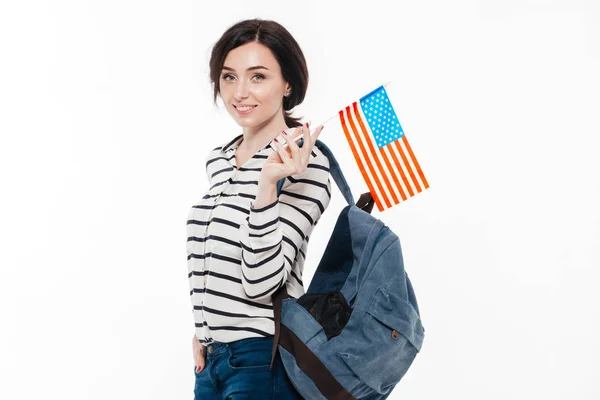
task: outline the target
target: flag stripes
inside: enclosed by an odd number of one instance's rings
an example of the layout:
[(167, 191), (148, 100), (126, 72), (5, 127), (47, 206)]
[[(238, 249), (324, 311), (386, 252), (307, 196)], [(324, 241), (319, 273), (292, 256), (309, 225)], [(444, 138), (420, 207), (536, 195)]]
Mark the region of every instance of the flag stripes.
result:
[(359, 104), (355, 102), (339, 112), (339, 119), (343, 130), (359, 169), (380, 212), (399, 203), (429, 187), (428, 183), (404, 133), (401, 138), (379, 148), (374, 140), (367, 120)]

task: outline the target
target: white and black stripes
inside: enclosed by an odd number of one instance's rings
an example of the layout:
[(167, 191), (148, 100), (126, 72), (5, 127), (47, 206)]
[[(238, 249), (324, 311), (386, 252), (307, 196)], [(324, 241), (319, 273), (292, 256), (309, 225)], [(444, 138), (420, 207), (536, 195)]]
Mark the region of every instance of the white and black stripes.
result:
[(236, 167), (235, 151), (244, 137), (240, 135), (227, 143), (210, 151), (204, 162), (209, 190), (189, 211), (187, 223), (187, 257), (189, 285), (196, 335), (201, 343), (206, 344), (214, 341), (227, 342), (249, 337), (274, 335), (273, 312), (271, 295), (284, 284), (290, 296), (299, 297), (305, 292), (302, 281), (302, 276), (309, 235), (328, 205), (331, 197), (328, 159), (314, 146), (306, 171), (286, 178), (281, 194), (276, 201), (258, 209), (253, 208), (260, 172), (267, 158), (274, 151), (269, 142), (241, 167)]

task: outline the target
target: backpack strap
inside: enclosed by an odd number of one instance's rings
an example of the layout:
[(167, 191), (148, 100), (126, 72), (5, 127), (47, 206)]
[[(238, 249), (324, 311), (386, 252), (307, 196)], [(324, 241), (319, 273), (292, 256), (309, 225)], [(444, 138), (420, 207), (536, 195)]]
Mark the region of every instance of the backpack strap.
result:
[(285, 177), (281, 179), (280, 179), (277, 184), (277, 196), (279, 197), (281, 190), (286, 178)]

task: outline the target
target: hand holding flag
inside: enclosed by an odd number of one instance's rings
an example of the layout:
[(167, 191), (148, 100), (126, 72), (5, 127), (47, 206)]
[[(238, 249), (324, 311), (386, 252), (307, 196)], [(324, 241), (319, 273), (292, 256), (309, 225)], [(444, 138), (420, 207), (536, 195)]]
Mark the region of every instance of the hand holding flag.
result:
[[(380, 212), (400, 203), (429, 187), (428, 183), (402, 128), (385, 88), (388, 84), (380, 86), (338, 112), (338, 115), (330, 118), (321, 125), (328, 127), (327, 135), (344, 135), (359, 171), (368, 187), (370, 193)], [(338, 153), (338, 161), (344, 158)], [(348, 170), (341, 163), (342, 170)]]

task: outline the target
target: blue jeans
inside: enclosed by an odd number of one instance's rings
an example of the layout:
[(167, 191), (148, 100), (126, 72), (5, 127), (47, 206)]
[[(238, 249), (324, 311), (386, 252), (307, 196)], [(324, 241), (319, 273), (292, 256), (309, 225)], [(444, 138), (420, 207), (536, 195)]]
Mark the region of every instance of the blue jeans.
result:
[(205, 367), (199, 374), (194, 369), (195, 377), (194, 400), (228, 400), (245, 399), (268, 400), (272, 399), (283, 400), (303, 399), (296, 390), (286, 373), (278, 350), (273, 363), (273, 371), (270, 370), (271, 356), (274, 337), (247, 338), (227, 343), (212, 342), (206, 349), (206, 358)]

